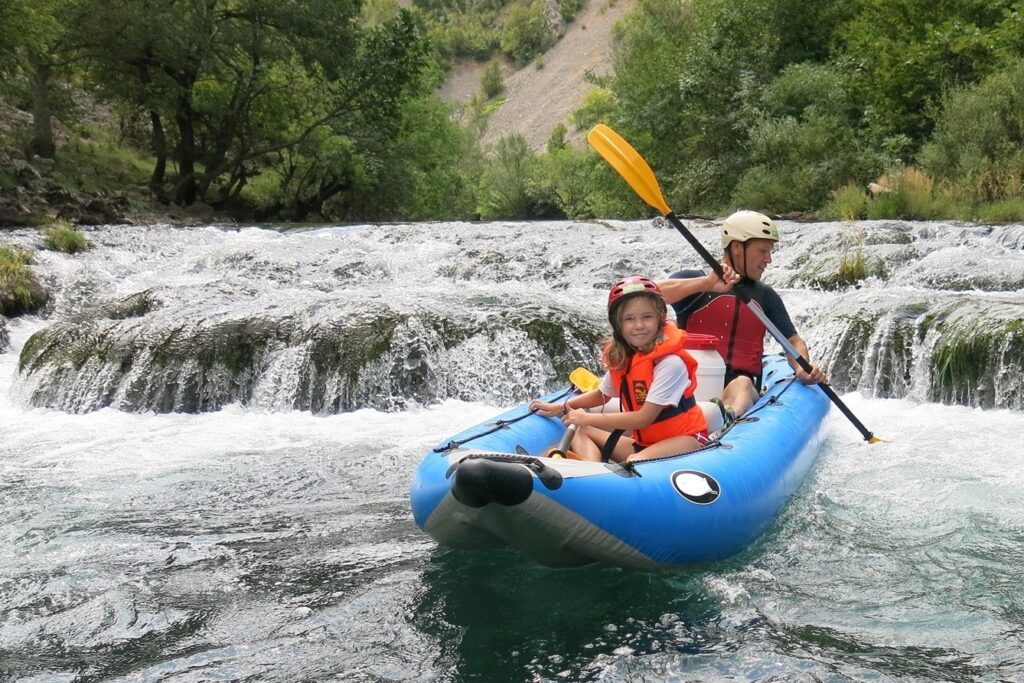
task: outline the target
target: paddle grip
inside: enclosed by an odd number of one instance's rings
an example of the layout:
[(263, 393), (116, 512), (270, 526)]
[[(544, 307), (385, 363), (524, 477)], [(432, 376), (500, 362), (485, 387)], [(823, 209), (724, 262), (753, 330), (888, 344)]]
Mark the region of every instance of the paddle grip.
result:
[(550, 454), (551, 457), (564, 456), (568, 450), (568, 449), (577, 430), (577, 425), (570, 425), (566, 430), (556, 447)]

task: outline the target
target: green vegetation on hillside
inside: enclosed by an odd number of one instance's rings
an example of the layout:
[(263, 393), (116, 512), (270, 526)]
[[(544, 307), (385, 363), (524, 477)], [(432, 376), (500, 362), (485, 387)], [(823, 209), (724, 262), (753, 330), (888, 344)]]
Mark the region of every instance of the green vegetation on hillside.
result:
[(862, 188), (882, 174), (898, 175), (916, 168), (934, 181), (926, 194), (910, 195), (898, 188), (865, 202), (859, 217), (943, 215), (972, 219), (985, 214), (987, 202), (999, 202), (1003, 217), (1019, 219), (1022, 164), (1019, 104), (1024, 71), (1019, 57), (1024, 40), (1020, 3), (1009, 0), (983, 3), (967, 0), (936, 3), (908, 0), (825, 0), (813, 4), (795, 0), (641, 0), (621, 31), (614, 72), (607, 84), (615, 104), (607, 119), (645, 155), (660, 174), (672, 207), (686, 211), (719, 211), (741, 204), (777, 212), (817, 212), (849, 184)]
[[(537, 153), (514, 133), (486, 151), (478, 143), (489, 113), (501, 106), (502, 84), (497, 58), (519, 66), (538, 60), (583, 5), (583, 0), (417, 0), (406, 10), (394, 0), (155, 0), (145, 3), (111, 3), (104, 0), (10, 0), (0, 5), (0, 100), (31, 117), (31, 125), (0, 120), (0, 160), (22, 160), (0, 168), (0, 200), (24, 182), (24, 173), (46, 173), (59, 187), (84, 191), (133, 189), (182, 206), (201, 201), (228, 215), (290, 220), (350, 220), (644, 216), (649, 212), (595, 154), (566, 142), (569, 130), (555, 130), (545, 152)], [(606, 121), (633, 143), (655, 169), (671, 207), (682, 213), (721, 213), (741, 205), (776, 213), (794, 212), (846, 219), (890, 217), (1024, 220), (1024, 58), (1020, 0), (925, 2), (921, 0), (640, 0), (617, 31), (613, 68), (572, 117), (580, 131)], [(491, 62), (464, 124), (433, 94), (449, 66), (462, 58)], [(880, 187), (870, 198), (864, 191), (872, 181)], [(43, 169), (36, 159), (55, 160)]]

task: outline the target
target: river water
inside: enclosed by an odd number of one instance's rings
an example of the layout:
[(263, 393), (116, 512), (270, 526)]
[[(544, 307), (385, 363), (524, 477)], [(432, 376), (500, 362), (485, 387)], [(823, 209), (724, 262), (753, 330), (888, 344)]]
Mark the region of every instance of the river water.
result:
[[(408, 506), (408, 486), (421, 456), (447, 436), (482, 421), (517, 401), (446, 399), (410, 403), (398, 409), (316, 413), (241, 402), (203, 413), (162, 413), (106, 407), (77, 414), (29, 404), (29, 383), (18, 372), (18, 354), (31, 335), (70, 313), (59, 305), (46, 316), (8, 321), (10, 347), (0, 359), (0, 679), (22, 681), (578, 681), (582, 680), (1007, 681), (1024, 679), (1024, 494), (1023, 413), (850, 392), (842, 397), (864, 424), (892, 443), (868, 445), (836, 410), (829, 419), (827, 441), (808, 479), (768, 533), (740, 556), (712, 566), (654, 574), (602, 567), (561, 570), (539, 567), (514, 552), (469, 553), (439, 547), (415, 527)], [(158, 244), (143, 250), (102, 233), (92, 238), (106, 245), (81, 258), (41, 254), (39, 269), (67, 300), (96, 279), (118, 292), (201, 276), (193, 268), (165, 265)], [(203, 254), (238, 237), (223, 231), (166, 230), (180, 254)], [(840, 296), (796, 289), (784, 292), (799, 320)], [(241, 237), (306, 251), (315, 234), (260, 231)], [(426, 227), (416, 239), (443, 244), (455, 229), (470, 242), (490, 226)], [(627, 227), (633, 247), (662, 237), (646, 227)], [(555, 262), (574, 248), (557, 243), (562, 227), (548, 226)], [(596, 288), (579, 308), (599, 320), (600, 294)], [(428, 268), (421, 256), (398, 256), (381, 251), (413, 268)], [(498, 287), (531, 289), (520, 279)], [(569, 289), (568, 298), (583, 298), (586, 290)], [(581, 267), (607, 264), (587, 256)], [(408, 274), (394, 287), (414, 285)], [(467, 246), (452, 246), (465, 259)]]

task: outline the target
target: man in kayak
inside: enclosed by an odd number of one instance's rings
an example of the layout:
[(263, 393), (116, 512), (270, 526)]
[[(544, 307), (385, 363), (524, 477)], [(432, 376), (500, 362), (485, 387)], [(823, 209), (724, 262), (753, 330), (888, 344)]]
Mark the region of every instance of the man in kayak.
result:
[[(711, 334), (719, 338), (718, 349), (726, 365), (725, 385), (719, 405), (727, 424), (744, 413), (758, 397), (761, 387), (761, 365), (766, 327), (732, 291), (734, 286), (744, 288), (751, 301), (759, 304), (766, 316), (802, 356), (809, 358), (807, 345), (797, 332), (780, 296), (761, 280), (780, 235), (771, 218), (757, 212), (742, 209), (730, 215), (722, 225), (723, 263), (728, 280), (731, 268), (740, 279), (735, 283), (723, 283), (716, 275), (694, 270), (679, 271), (658, 283), (666, 300), (675, 309), (678, 325), (691, 333)], [(790, 358), (798, 379), (807, 385), (825, 381), (825, 375), (817, 364), (811, 364), (812, 373), (806, 373)]]

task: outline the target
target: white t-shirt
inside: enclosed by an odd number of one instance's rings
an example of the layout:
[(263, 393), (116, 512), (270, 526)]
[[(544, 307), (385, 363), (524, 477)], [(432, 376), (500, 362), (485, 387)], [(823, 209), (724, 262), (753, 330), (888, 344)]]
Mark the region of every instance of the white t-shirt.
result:
[[(677, 406), (690, 384), (690, 380), (686, 366), (682, 358), (673, 354), (664, 357), (656, 361), (654, 365), (652, 384), (649, 389), (646, 401), (660, 406)], [(606, 396), (613, 398), (619, 398), (619, 388), (613, 385), (610, 374), (606, 372), (601, 379), (600, 390)]]

